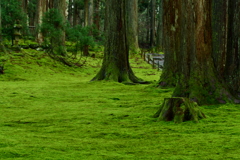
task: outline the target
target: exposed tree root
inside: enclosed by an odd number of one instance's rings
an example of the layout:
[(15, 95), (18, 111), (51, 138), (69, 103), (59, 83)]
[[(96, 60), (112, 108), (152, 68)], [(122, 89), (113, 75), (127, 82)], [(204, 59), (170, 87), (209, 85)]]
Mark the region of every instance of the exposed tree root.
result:
[(200, 110), (197, 104), (198, 103), (192, 102), (187, 98), (175, 97), (173, 98), (165, 98), (163, 103), (160, 107), (156, 114), (155, 113), (154, 118), (158, 118), (158, 121), (173, 121), (176, 123), (180, 123), (186, 121), (192, 121), (197, 122), (201, 119), (206, 118), (205, 116)]

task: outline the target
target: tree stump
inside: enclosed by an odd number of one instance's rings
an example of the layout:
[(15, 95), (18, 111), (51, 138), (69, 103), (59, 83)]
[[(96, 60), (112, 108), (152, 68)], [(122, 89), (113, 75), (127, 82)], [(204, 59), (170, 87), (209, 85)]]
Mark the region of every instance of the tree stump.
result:
[(176, 123), (180, 123), (186, 121), (192, 121), (190, 120), (197, 122), (201, 119), (206, 118), (204, 114), (200, 111), (199, 107), (196, 102), (189, 101), (191, 100), (187, 98), (177, 97), (173, 97), (175, 98), (165, 98), (163, 103), (160, 107), (156, 114), (155, 113), (154, 118), (158, 118), (157, 122), (158, 121), (173, 121)]

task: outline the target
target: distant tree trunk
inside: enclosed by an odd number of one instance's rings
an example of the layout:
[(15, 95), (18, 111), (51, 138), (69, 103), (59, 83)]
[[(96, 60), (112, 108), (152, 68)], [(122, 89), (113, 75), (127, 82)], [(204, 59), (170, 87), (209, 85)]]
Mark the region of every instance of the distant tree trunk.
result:
[(28, 9), (28, 0), (22, 0), (22, 6), (23, 10), (27, 15)]
[(88, 26), (89, 20), (89, 0), (84, 0), (84, 26)]
[(162, 44), (163, 42), (163, 51), (165, 55), (164, 63), (164, 67), (162, 73), (160, 77), (159, 85), (162, 87), (172, 87), (176, 86), (177, 80), (177, 74), (178, 70), (177, 63), (177, 52), (181, 38), (179, 38), (180, 29), (179, 22), (180, 24), (179, 11), (178, 9), (181, 5), (181, 1), (171, 1), (163, 0), (164, 9), (163, 16), (163, 36), (164, 38)]
[(93, 16), (94, 12), (93, 10), (94, 8), (94, 4), (93, 0), (89, 0), (89, 15), (88, 22), (88, 26), (92, 26), (93, 24), (93, 18), (94, 14)]
[(229, 0), (228, 5), (229, 6), (228, 13), (229, 17), (228, 18), (228, 30), (227, 39), (228, 37), (227, 45), (227, 49), (225, 73), (225, 79), (231, 88), (231, 90), (238, 93), (239, 95), (240, 91), (240, 27), (240, 1), (235, 1)]
[[(64, 25), (66, 20), (65, 18), (66, 16), (65, 17), (66, 5), (66, 0), (53, 0), (53, 8), (54, 8), (58, 9), (60, 14), (61, 14), (61, 17), (62, 19)], [(62, 29), (63, 31), (59, 38), (61, 41), (61, 43), (64, 47), (65, 43), (65, 34), (64, 29)], [(63, 28), (65, 27), (63, 26), (58, 26)]]
[(110, 80), (118, 82), (132, 82), (136, 83), (140, 81), (139, 80), (134, 74), (130, 66), (129, 61), (129, 46), (127, 41), (126, 22), (126, 15), (125, 6), (127, 2), (126, 1), (128, 0), (115, 1), (117, 0), (106, 0), (106, 13), (105, 17), (106, 25), (105, 27), (106, 31), (106, 36), (104, 56), (102, 67), (101, 69), (98, 73), (93, 79), (94, 80)]
[(73, 6), (74, 4), (73, 13), (73, 26), (75, 26), (79, 24), (80, 24), (80, 11), (78, 3), (77, 4), (76, 0), (73, 0)]
[(130, 49), (131, 50), (136, 53), (139, 51), (138, 38), (138, 0), (128, 0), (127, 3), (126, 7), (127, 15), (127, 19), (126, 17), (127, 23), (127, 36)]
[(2, 42), (2, 6), (0, 2), (0, 45)]
[(100, 5), (100, 0), (95, 0), (94, 3), (94, 14), (93, 23), (94, 23), (96, 28), (99, 30), (100, 30), (100, 7), (99, 9)]
[[(35, 24), (39, 25), (36, 27), (39, 27), (42, 23), (42, 18), (47, 9), (46, 6), (48, 5), (46, 5), (47, 3), (46, 2), (48, 1), (44, 0), (38, 0), (37, 3), (37, 7), (36, 7), (37, 9), (36, 13)], [(43, 36), (41, 32), (38, 32), (37, 34), (36, 41), (41, 44), (43, 41)]]
[(160, 0), (159, 5), (159, 10), (158, 25), (157, 31), (156, 42), (156, 47), (157, 51), (163, 51), (163, 37), (164, 39), (163, 34), (163, 0)]
[(154, 47), (155, 43), (155, 20), (156, 16), (155, 12), (156, 8), (156, 0), (151, 0), (151, 5), (150, 14), (151, 12), (150, 16), (150, 20), (151, 18), (150, 23), (150, 46), (153, 47)]
[[(173, 94), (173, 97), (187, 97), (201, 105), (203, 104), (220, 103), (232, 102), (233, 101), (238, 102), (229, 90), (223, 80), (219, 79), (218, 75), (214, 66), (212, 55), (212, 40), (211, 17), (211, 0), (184, 0), (177, 5), (175, 9), (175, 13), (179, 16), (175, 19), (170, 19), (169, 24), (171, 21), (175, 21), (172, 30), (176, 30), (175, 34), (176, 38), (175, 45), (177, 47), (176, 51), (178, 82)], [(166, 9), (172, 6), (167, 6), (166, 7), (164, 3), (164, 8)], [(179, 26), (180, 28), (178, 31), (175, 26)], [(167, 0), (163, 1), (167, 3)]]
[(69, 2), (68, 7), (68, 20), (70, 25), (73, 26), (73, 0), (69, 0), (68, 4)]

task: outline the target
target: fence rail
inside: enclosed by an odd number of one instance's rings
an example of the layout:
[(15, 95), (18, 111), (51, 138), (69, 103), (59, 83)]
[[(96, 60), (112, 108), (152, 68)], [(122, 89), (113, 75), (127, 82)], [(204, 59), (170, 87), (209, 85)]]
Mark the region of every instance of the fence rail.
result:
[(142, 55), (142, 57), (144, 60), (145, 61), (150, 64), (151, 64), (153, 68), (157, 68), (158, 70), (162, 70), (164, 65), (164, 54), (151, 53), (147, 53), (143, 52)]

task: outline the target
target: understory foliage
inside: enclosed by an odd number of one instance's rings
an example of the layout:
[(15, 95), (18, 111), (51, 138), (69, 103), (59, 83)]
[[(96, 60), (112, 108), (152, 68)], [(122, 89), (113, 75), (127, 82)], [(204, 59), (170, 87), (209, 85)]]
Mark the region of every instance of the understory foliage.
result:
[(28, 30), (27, 25), (27, 17), (25, 13), (23, 11), (21, 7), (21, 4), (19, 0), (13, 0), (5, 1), (7, 0), (2, 0), (1, 2), (0, 0), (2, 19), (1, 18), (2, 28), (2, 34), (4, 35), (4, 39), (5, 38), (11, 39), (12, 37), (13, 29), (14, 25), (16, 22), (16, 20), (19, 20), (22, 25), (23, 26), (22, 31), (25, 32)]
[[(69, 66), (81, 66), (84, 64), (79, 60), (81, 60), (83, 47), (87, 45), (93, 45), (94, 41), (92, 37), (88, 36), (87, 37), (88, 29), (86, 28), (82, 28), (78, 26), (71, 28), (68, 26), (63, 17), (59, 14), (59, 10), (53, 8), (46, 12), (43, 18), (43, 21), (41, 27), (41, 31), (44, 36), (44, 45), (46, 46), (49, 56), (56, 60), (60, 61)], [(72, 54), (68, 53), (65, 44), (65, 34), (67, 34), (67, 38), (71, 41), (73, 42), (74, 50), (71, 50)], [(81, 51), (80, 54), (79, 53), (78, 55), (79, 51)], [(70, 56), (73, 55), (75, 56)]]
[(72, 27), (68, 27), (66, 31), (68, 41), (70, 41), (74, 43), (74, 45), (73, 54), (76, 56), (80, 50), (81, 55), (83, 51), (85, 46), (92, 46), (92, 48), (95, 44), (93, 36), (90, 35), (91, 28), (89, 27), (83, 27), (79, 25)]
[(64, 33), (66, 25), (63, 18), (59, 12), (59, 10), (52, 8), (54, 9), (51, 9), (45, 13), (42, 21), (41, 30), (44, 36), (44, 43), (47, 45), (49, 45), (49, 53), (55, 55), (64, 55), (65, 53), (64, 45), (60, 37), (64, 36)]

